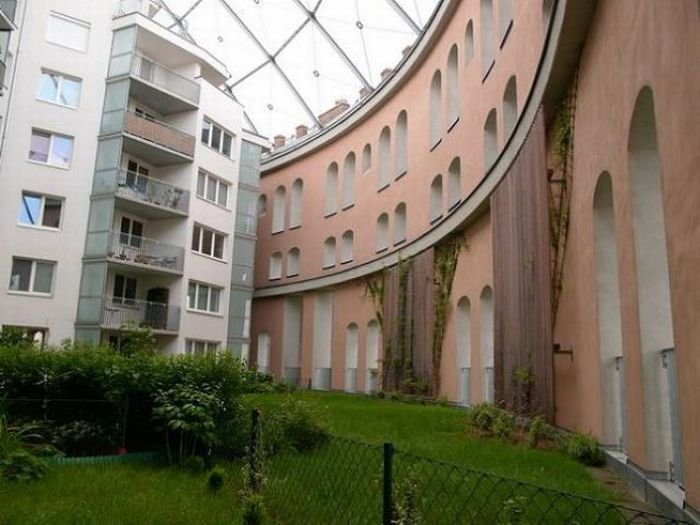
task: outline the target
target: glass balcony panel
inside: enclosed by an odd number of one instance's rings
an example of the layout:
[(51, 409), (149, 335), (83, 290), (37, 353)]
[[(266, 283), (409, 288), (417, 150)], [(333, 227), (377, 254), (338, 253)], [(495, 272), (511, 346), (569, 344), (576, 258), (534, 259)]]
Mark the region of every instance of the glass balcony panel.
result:
[(182, 273), (184, 264), (184, 247), (164, 243), (156, 240), (117, 231), (112, 231), (109, 235), (109, 242), (107, 255), (110, 259), (127, 262), (149, 267), (158, 270), (165, 270)]
[(156, 179), (129, 171), (121, 170), (117, 172), (117, 178), (116, 195), (125, 198), (141, 202), (182, 213), (187, 213), (189, 208), (190, 191), (168, 184)]
[(119, 329), (131, 326), (136, 327), (149, 328), (156, 331), (167, 331), (174, 332), (179, 331), (180, 307), (176, 305), (115, 297), (106, 297), (103, 304), (101, 323), (102, 328)]

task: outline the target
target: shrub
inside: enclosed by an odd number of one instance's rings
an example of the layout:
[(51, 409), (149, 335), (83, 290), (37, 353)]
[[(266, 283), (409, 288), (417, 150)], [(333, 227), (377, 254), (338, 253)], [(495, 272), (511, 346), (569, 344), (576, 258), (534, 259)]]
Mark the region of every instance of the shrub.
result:
[(213, 468), (208, 477), (207, 484), (208, 489), (210, 493), (215, 494), (219, 492), (224, 485), (225, 477), (225, 473), (223, 469), (219, 467)]
[(514, 415), (505, 410), (499, 408), (495, 405), (491, 403), (481, 403), (471, 408), (467, 413), (468, 423), (480, 430), (485, 435), (497, 437), (501, 439), (508, 439), (512, 434), (516, 425), (516, 420)]
[(8, 481), (27, 481), (36, 480), (42, 478), (47, 469), (47, 465), (45, 461), (26, 450), (18, 449), (10, 453), (0, 460), (0, 477)]
[(542, 416), (536, 416), (531, 422), (528, 429), (527, 443), (530, 448), (536, 448), (542, 439), (551, 439), (554, 435), (554, 429), (543, 420)]
[(69, 456), (92, 455), (101, 455), (113, 449), (115, 443), (110, 433), (99, 424), (83, 420), (77, 420), (61, 425), (56, 425), (51, 422), (44, 422), (41, 427), (47, 440), (54, 446)]
[(528, 505), (528, 499), (524, 496), (515, 496), (502, 502), (502, 511), (499, 523), (503, 525), (528, 525), (529, 523), (525, 517), (525, 510)]
[(268, 522), (267, 515), (262, 496), (255, 494), (247, 496), (244, 500), (244, 511), (242, 521), (243, 525), (263, 525)]
[(582, 463), (589, 466), (603, 466), (605, 463), (605, 456), (602, 449), (594, 438), (588, 435), (577, 433), (573, 433), (564, 440), (564, 451), (573, 458)]
[(197, 455), (193, 455), (185, 460), (182, 466), (187, 470), (194, 474), (199, 474), (203, 473), (206, 469), (205, 461), (202, 457)]
[(311, 450), (325, 443), (329, 438), (328, 429), (319, 422), (320, 418), (318, 410), (304, 401), (289, 396), (284, 399), (282, 403), (265, 414), (263, 421), (264, 435), (268, 445), (273, 451), (282, 448), (289, 448), (301, 452)]

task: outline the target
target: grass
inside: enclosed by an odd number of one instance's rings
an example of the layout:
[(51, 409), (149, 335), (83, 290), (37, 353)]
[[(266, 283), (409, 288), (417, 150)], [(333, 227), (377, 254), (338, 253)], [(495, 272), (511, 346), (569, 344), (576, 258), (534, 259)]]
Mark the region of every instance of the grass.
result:
[(157, 465), (131, 464), (55, 466), (41, 481), (30, 483), (0, 483), (0, 522), (4, 525), (115, 525), (120, 524), (179, 525), (198, 523), (210, 525), (228, 525), (241, 522), (240, 506), (234, 496), (221, 493), (213, 497), (206, 489), (206, 474), (196, 474)]

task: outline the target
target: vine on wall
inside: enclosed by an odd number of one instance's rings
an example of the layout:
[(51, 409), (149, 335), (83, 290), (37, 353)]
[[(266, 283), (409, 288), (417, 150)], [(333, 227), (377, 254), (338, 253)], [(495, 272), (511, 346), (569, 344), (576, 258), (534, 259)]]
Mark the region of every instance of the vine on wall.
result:
[(451, 305), (450, 301), (453, 282), (461, 249), (466, 247), (466, 242), (462, 232), (452, 236), (435, 248), (434, 254), (434, 281), (435, 285), (434, 298), (434, 323), (432, 349), (433, 367), (432, 387), (435, 396), (439, 395), (441, 380), (440, 370), (444, 338)]

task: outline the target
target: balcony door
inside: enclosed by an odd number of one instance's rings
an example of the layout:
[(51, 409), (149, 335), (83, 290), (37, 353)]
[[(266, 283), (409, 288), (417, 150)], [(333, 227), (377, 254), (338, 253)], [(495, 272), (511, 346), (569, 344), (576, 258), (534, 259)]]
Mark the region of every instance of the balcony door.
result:
[(149, 169), (135, 160), (129, 159), (127, 164), (126, 183), (127, 187), (131, 188), (141, 194), (145, 194), (147, 187), (147, 178), (149, 175)]

